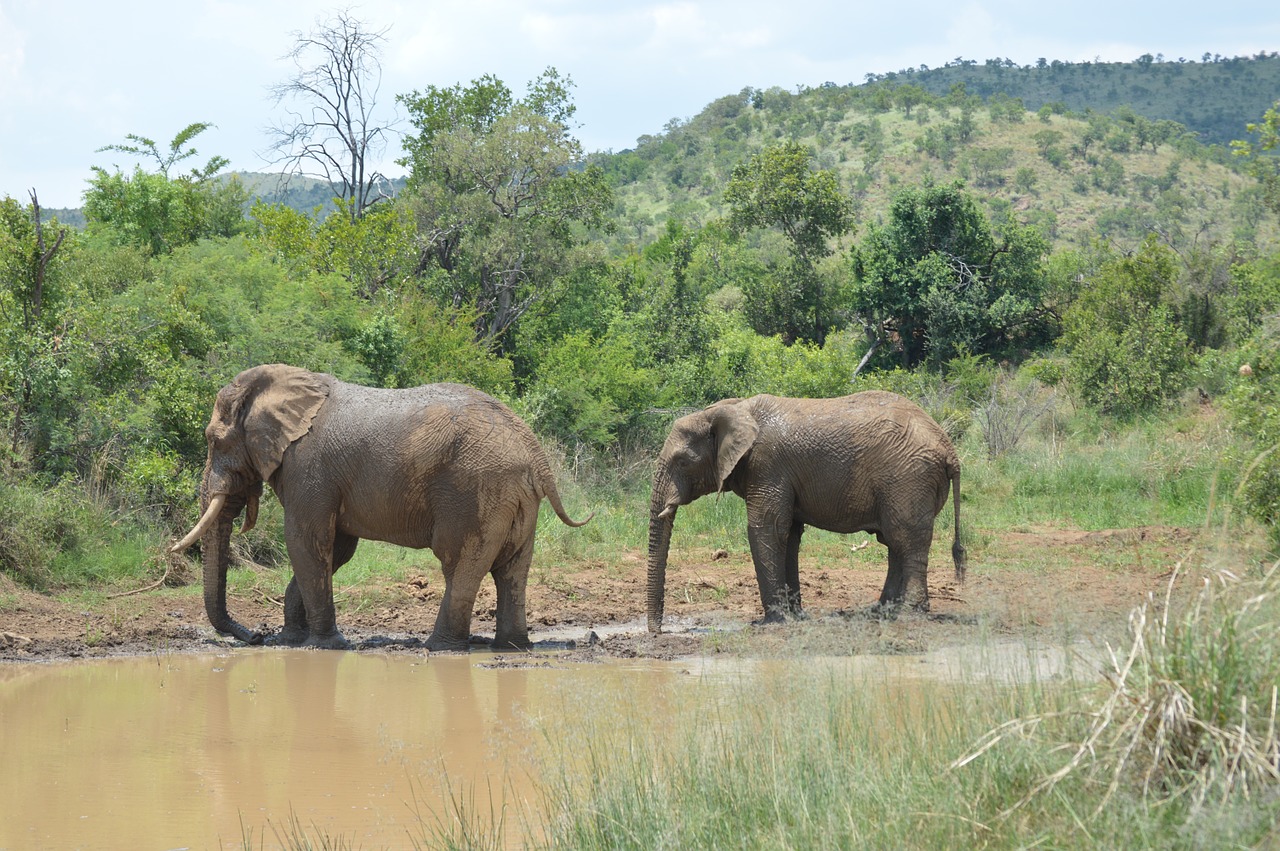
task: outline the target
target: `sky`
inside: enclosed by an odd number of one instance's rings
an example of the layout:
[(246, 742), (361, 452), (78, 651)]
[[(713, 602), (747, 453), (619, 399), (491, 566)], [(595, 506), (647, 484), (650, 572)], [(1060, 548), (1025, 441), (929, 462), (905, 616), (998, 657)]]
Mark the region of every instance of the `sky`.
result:
[[(1206, 52), (1228, 57), (1280, 50), (1280, 3), (1251, 0), (1037, 2), (1033, 0), (935, 0), (867, 3), (862, 0), (728, 0), (712, 2), (629, 0), (423, 0), (415, 3), (374, 0), (335, 4), (300, 0), (0, 0), (0, 194), (27, 203), (34, 188), (43, 207), (78, 207), (94, 166), (131, 172), (138, 159), (101, 147), (125, 143), (129, 133), (154, 139), (164, 149), (180, 130), (196, 121), (214, 124), (193, 142), (200, 155), (185, 166), (225, 156), (234, 170), (271, 172), (269, 128), (284, 117), (269, 88), (288, 80), (295, 69), (285, 57), (299, 33), (308, 33), (342, 8), (373, 31), (386, 29), (378, 103), (381, 120), (408, 129), (394, 96), (494, 74), (518, 95), (549, 65), (573, 79), (578, 137), (588, 151), (624, 150), (644, 135), (661, 133), (671, 119), (688, 119), (719, 97), (754, 88), (862, 83), (867, 75), (964, 59), (1008, 58), (1023, 66), (1039, 59), (1129, 61), (1147, 53), (1198, 60)], [(397, 174), (398, 141), (383, 154), (383, 172)]]

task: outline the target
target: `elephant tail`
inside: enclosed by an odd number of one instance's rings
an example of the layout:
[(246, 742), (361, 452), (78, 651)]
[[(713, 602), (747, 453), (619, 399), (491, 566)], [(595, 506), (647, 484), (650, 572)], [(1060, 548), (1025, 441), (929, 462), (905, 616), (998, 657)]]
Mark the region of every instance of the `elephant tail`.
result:
[(559, 518), (565, 525), (575, 528), (584, 526), (594, 518), (594, 511), (583, 520), (577, 521), (569, 516), (562, 502), (555, 479), (545, 455), (539, 446), (534, 457), (534, 483), (535, 491), (540, 498), (546, 498)]
[(954, 518), (954, 535), (952, 551), (956, 580), (960, 583), (964, 583), (967, 567), (967, 554), (962, 542), (960, 514), (961, 491), (960, 486), (960, 468), (957, 460), (950, 472)]
[(587, 525), (595, 515), (595, 511), (579, 522), (571, 518), (564, 507), (554, 480), (548, 472), (540, 488), (559, 518), (565, 525), (575, 528)]

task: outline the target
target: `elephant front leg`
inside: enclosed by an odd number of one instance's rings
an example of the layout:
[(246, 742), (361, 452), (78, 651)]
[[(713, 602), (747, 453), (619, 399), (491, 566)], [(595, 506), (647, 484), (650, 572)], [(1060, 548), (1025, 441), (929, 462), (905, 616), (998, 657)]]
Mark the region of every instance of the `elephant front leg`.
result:
[(284, 595), (284, 628), (268, 640), (268, 644), (287, 646), (301, 646), (310, 636), (304, 601), (295, 576), (290, 579)]
[(296, 589), (292, 597), (286, 588), (286, 627), (305, 624), (307, 638), (303, 642), (304, 646), (326, 649), (346, 649), (351, 646), (337, 628), (333, 594), (334, 550), (336, 538), (333, 515), (328, 516), (327, 522), (310, 523), (296, 514), (292, 516), (286, 515), (285, 534), (287, 549), (295, 573), (290, 585)]
[[(272, 645), (297, 646), (305, 644), (311, 636), (305, 603), (295, 574), (288, 584), (284, 598), (284, 628), (269, 640)], [(332, 575), (351, 559), (359, 542), (359, 538), (337, 532), (334, 539), (332, 562)]]
[(788, 547), (787, 536), (780, 534), (777, 527), (771, 523), (760, 525), (749, 522), (748, 537), (764, 612), (763, 623), (776, 623), (784, 621), (791, 608), (786, 580), (786, 555)]

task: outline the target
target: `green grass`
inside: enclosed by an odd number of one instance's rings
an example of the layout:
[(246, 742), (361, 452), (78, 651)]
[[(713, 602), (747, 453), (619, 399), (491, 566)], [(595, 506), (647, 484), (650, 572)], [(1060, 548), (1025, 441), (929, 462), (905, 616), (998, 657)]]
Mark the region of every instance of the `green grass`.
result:
[[(1156, 601), (1136, 611), (1130, 634), (1101, 672), (1082, 664), (1052, 678), (1007, 684), (983, 677), (978, 667), (955, 683), (900, 676), (864, 677), (816, 662), (791, 659), (744, 666), (735, 686), (680, 678), (655, 681), (654, 692), (621, 704), (605, 695), (566, 694), (563, 712), (547, 707), (531, 720), (539, 738), (535, 772), (540, 792), (532, 809), (514, 819), (504, 808), (498, 825), (462, 790), (448, 819), (423, 824), (424, 847), (531, 847), (588, 849), (715, 848), (1148, 848), (1253, 847), (1273, 843), (1280, 806), (1276, 718), (1280, 655), (1274, 648), (1274, 624), (1280, 616), (1280, 564), (1261, 577), (1236, 578), (1228, 571), (1210, 570), (1200, 592)], [(582, 705), (607, 708), (583, 714)]]
[(0, 478), (0, 569), (16, 581), (40, 591), (82, 585), (98, 587), (118, 585), (138, 580), (162, 563), (154, 530), (120, 517), (108, 506), (84, 492), (78, 484), (68, 479), (47, 488), (33, 483), (12, 482)]
[(1139, 425), (1118, 433), (1096, 432), (1088, 414), (1053, 423), (1032, 434), (1016, 452), (993, 461), (984, 457), (973, 434), (962, 445), (962, 481), (966, 499), (965, 513), (969, 519), (989, 529), (1022, 528), (1032, 524), (1047, 524), (1091, 530), (1157, 525), (1196, 528), (1205, 525), (1216, 480), (1229, 479), (1219, 463), (1226, 440), (1215, 431), (1180, 433), (1181, 420), (1176, 417)]

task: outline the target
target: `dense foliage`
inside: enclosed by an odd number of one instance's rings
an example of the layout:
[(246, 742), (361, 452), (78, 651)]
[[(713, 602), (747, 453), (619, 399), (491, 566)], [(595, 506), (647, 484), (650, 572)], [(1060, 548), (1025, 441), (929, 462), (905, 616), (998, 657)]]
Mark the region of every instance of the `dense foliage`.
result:
[(927, 358), (938, 365), (966, 352), (1000, 355), (1046, 343), (1045, 278), (1042, 262), (1049, 247), (1041, 234), (1032, 227), (1018, 225), (1011, 217), (1003, 223), (1003, 233), (997, 234), (961, 184), (941, 187), (927, 183), (918, 189), (906, 188), (894, 197), (887, 223), (873, 224), (853, 255), (854, 293), (852, 308), (861, 321), (871, 346), (878, 346), (890, 338), (904, 368), (914, 368)]
[[(622, 447), (656, 445), (674, 414), (718, 399), (761, 392), (824, 397), (876, 385), (920, 397), (957, 434), (976, 421), (992, 428), (1000, 403), (1051, 383), (1117, 423), (1157, 414), (1192, 389), (1222, 404), (1238, 433), (1231, 479), (1257, 518), (1275, 530), (1280, 516), (1276, 346), (1280, 288), (1272, 161), (1276, 111), (1236, 118), (1259, 138), (1235, 157), (1133, 111), (1071, 113), (1063, 104), (1029, 112), (1018, 98), (954, 88), (939, 96), (917, 80), (798, 91), (745, 89), (621, 153), (586, 156), (573, 135), (572, 81), (550, 68), (520, 98), (494, 76), (400, 95), (414, 129), (403, 145), (409, 180), (395, 199), (362, 208), (340, 197), (307, 212), (260, 198), (249, 207), (246, 183), (220, 176), (221, 158), (181, 176), (168, 173), (206, 124), (191, 124), (164, 150), (141, 135), (108, 149), (155, 161), (154, 169), (95, 169), (85, 196), (83, 230), (44, 219), (35, 201), (0, 200), (0, 519), (0, 567), (39, 586), (57, 573), (33, 553), (82, 546), (98, 517), (130, 517), (104, 534), (161, 534), (189, 522), (204, 455), (203, 428), (216, 389), (248, 365), (281, 360), (383, 387), (453, 379), (507, 398), (542, 435), (607, 456)], [(1008, 376), (1022, 365), (1037, 382), (1015, 392)]]

